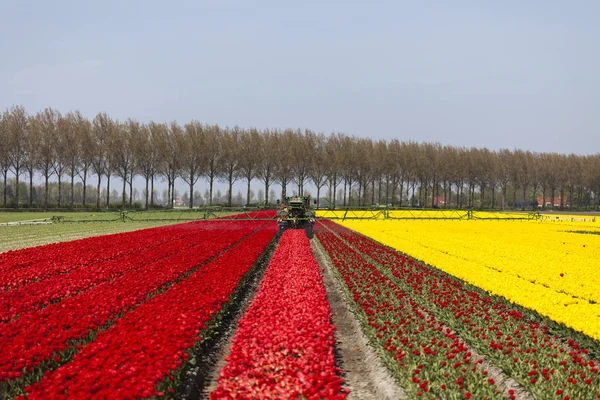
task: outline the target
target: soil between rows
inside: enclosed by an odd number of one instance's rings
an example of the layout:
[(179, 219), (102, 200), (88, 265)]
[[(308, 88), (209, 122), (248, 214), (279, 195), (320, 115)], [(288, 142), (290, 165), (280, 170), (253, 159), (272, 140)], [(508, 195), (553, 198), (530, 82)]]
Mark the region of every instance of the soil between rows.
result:
[(403, 399), (407, 398), (403, 389), (399, 386), (383, 364), (363, 333), (357, 320), (349, 306), (338, 282), (331, 271), (332, 266), (318, 243), (316, 239), (312, 239), (311, 246), (314, 255), (321, 267), (321, 271), (327, 295), (333, 316), (332, 321), (336, 328), (335, 336), (336, 342), (335, 348), (337, 365), (342, 371), (342, 377), (345, 383), (344, 387), (350, 389), (348, 399), (352, 400), (363, 399)]
[[(319, 245), (316, 239), (310, 240), (313, 253), (321, 268), (321, 273), (333, 316), (332, 321), (336, 328), (335, 338), (336, 342), (335, 349), (337, 366), (341, 369), (345, 387), (351, 391), (348, 397), (351, 400), (364, 399), (402, 399), (407, 398), (404, 392), (396, 383), (375, 352), (370, 346), (348, 304), (340, 287), (331, 270), (331, 265)], [(196, 356), (197, 365), (188, 372), (188, 378), (181, 393), (182, 397), (188, 399), (210, 399), (210, 393), (217, 388), (218, 374), (225, 365), (225, 357), (229, 354), (232, 340), (237, 328), (238, 322), (255, 297), (269, 262), (276, 248), (277, 241), (269, 247), (262, 261), (251, 271), (251, 275), (232, 305), (218, 335), (205, 343)]]
[(204, 341), (195, 356), (197, 361), (196, 366), (187, 371), (187, 377), (180, 394), (181, 398), (196, 400), (197, 399), (210, 399), (210, 393), (216, 389), (218, 375), (225, 364), (225, 358), (229, 353), (232, 339), (237, 328), (238, 322), (254, 298), (264, 274), (279, 241), (279, 237), (275, 238), (248, 274), (247, 280), (237, 291), (228, 308), (227, 313), (223, 319), (219, 330), (216, 335)]

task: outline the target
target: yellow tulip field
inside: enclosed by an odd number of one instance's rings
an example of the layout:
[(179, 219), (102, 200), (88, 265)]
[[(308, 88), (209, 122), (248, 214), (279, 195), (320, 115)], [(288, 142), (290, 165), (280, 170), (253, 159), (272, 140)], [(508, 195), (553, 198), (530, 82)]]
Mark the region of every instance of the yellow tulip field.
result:
[(600, 339), (600, 224), (592, 218), (544, 216), (544, 219), (524, 221), (478, 220), (345, 220), (341, 224), (487, 291), (492, 294), (502, 296), (512, 302), (536, 311), (543, 315), (596, 339)]

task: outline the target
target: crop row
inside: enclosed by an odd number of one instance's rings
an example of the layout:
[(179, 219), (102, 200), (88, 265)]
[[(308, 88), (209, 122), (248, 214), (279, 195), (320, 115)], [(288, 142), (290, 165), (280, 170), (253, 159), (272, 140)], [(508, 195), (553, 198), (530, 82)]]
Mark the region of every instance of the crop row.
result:
[(596, 272), (600, 256), (600, 240), (598, 223), (586, 222), (571, 222), (553, 223), (549, 221), (540, 222), (488, 221), (439, 221), (345, 221), (343, 225), (413, 257), (492, 294), (501, 296), (512, 302), (537, 312), (557, 322), (562, 323), (595, 339), (600, 341), (600, 275)]
[(225, 366), (219, 376), (217, 389), (211, 394), (211, 398), (321, 398), (339, 399), (346, 397), (341, 388), (340, 371), (336, 368), (333, 351), (335, 327), (331, 324), (331, 313), (317, 262), (312, 254), (309, 242), (304, 231), (289, 230), (284, 233), (269, 265), (254, 301), (239, 322)]
[(183, 225), (177, 225), (138, 231), (87, 238), (69, 242), (57, 243), (31, 249), (24, 249), (0, 253), (0, 292), (11, 290), (25, 286), (32, 282), (38, 282), (51, 277), (64, 275), (80, 269), (96, 265), (110, 260), (114, 261), (145, 249), (157, 246), (163, 243), (171, 241), (185, 234), (192, 234), (198, 230), (206, 230), (208, 226), (204, 224), (191, 223)]
[[(12, 290), (0, 292), (0, 322), (6, 322), (15, 319), (21, 314), (79, 294), (100, 284), (135, 272), (160, 259), (166, 259), (177, 253), (197, 245), (200, 238), (210, 239), (226, 233), (225, 231), (208, 230), (206, 226), (197, 225), (193, 230), (178, 231), (172, 230), (164, 231), (160, 230), (149, 235), (153, 240), (141, 240), (136, 251), (129, 241), (126, 247), (127, 251), (118, 252), (108, 251), (114, 255), (94, 264), (86, 263), (68, 265), (64, 264), (60, 271), (52, 275), (48, 274), (49, 267), (42, 265), (30, 266), (26, 270), (36, 270), (45, 277)], [(35, 255), (43, 254), (48, 250), (44, 247), (37, 249), (30, 249), (29, 252)], [(102, 239), (100, 243), (92, 244), (98, 253), (102, 253)], [(65, 249), (64, 258), (69, 259), (70, 254)], [(52, 255), (46, 255), (47, 259), (52, 260)], [(57, 262), (53, 262), (51, 267), (56, 267)], [(133, 237), (132, 240), (145, 238)]]
[[(162, 293), (154, 297), (119, 319), (111, 328), (99, 333), (94, 341), (86, 346), (68, 363), (53, 371), (47, 372), (41, 381), (25, 389), (30, 399), (94, 397), (103, 398), (135, 398), (166, 395), (156, 389), (160, 382), (175, 380), (173, 372), (182, 366), (190, 356), (187, 351), (202, 339), (201, 333), (207, 324), (229, 299), (232, 293), (274, 236), (275, 227), (263, 225), (261, 229), (208, 264), (203, 266), (189, 276)], [(172, 387), (167, 386), (169, 391), (173, 391)]]
[(466, 285), (461, 281), (415, 261), (354, 232), (335, 224), (327, 222), (317, 226), (317, 235), (343, 280), (364, 324), (364, 328), (385, 356), (385, 361), (414, 395), (446, 397), (449, 390), (467, 397), (515, 397), (513, 389), (500, 389), (495, 381), (481, 365), (481, 361), (473, 359), (470, 349), (475, 349), (536, 397), (545, 398), (560, 396), (588, 399), (600, 395), (600, 380), (597, 362), (589, 352), (567, 336), (558, 337), (550, 333), (548, 326), (541, 324), (540, 320), (500, 298), (493, 297)]
[[(34, 368), (43, 363), (61, 362), (74, 351), (75, 342), (83, 340), (105, 325), (143, 303), (151, 296), (171, 285), (264, 225), (264, 223), (241, 221), (211, 229), (199, 230), (189, 237), (190, 242), (183, 248), (179, 248), (167, 258), (148, 259), (142, 254), (134, 253), (120, 263), (123, 269), (122, 275), (102, 283), (90, 289), (51, 304), (46, 307), (23, 313), (19, 318), (8, 323), (0, 325), (0, 382), (13, 380), (34, 372)], [(142, 263), (140, 268), (129, 271), (131, 263)], [(173, 232), (149, 232), (150, 235), (163, 234), (173, 235)], [(99, 264), (93, 269), (101, 269)]]

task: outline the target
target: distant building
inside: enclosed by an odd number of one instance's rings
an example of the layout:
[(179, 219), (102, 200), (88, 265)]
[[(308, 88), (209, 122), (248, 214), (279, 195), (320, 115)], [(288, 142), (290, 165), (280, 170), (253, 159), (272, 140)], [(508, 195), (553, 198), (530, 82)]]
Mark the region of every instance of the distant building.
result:
[(180, 198), (178, 198), (174, 200), (174, 206), (184, 206), (185, 204), (185, 202)]
[(563, 207), (568, 205), (568, 200), (566, 197), (563, 201), (560, 196), (555, 196), (553, 200), (552, 197), (546, 197), (545, 200), (540, 196), (537, 200), (538, 207), (543, 207), (544, 205), (547, 207), (560, 207), (562, 202)]
[(439, 196), (434, 198), (434, 206), (444, 206), (446, 203), (444, 197), (445, 196)]

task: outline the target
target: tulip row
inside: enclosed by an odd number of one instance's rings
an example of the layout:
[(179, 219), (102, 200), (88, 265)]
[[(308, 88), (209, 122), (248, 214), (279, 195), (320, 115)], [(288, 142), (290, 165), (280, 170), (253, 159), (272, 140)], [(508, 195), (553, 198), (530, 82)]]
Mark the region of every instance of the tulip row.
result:
[[(182, 250), (196, 245), (203, 234), (213, 237), (216, 233), (208, 229), (210, 225), (196, 224), (193, 229), (177, 230), (171, 229), (167, 231), (159, 230), (151, 235), (144, 234), (153, 238), (152, 242), (142, 240), (137, 251), (129, 250), (121, 253), (118, 257), (110, 258), (92, 265), (88, 263), (62, 267), (60, 273), (50, 276), (41, 264), (35, 268), (42, 272), (46, 274), (45, 278), (10, 291), (0, 292), (0, 322), (7, 322), (16, 318), (21, 314), (76, 295), (92, 288), (104, 282), (115, 279), (145, 267), (151, 262), (167, 258)], [(44, 253), (45, 247), (28, 250), (35, 254)], [(103, 253), (97, 249), (101, 248), (102, 239), (95, 245), (97, 253)], [(131, 244), (127, 242), (127, 247), (131, 249)], [(131, 240), (137, 240), (136, 234)], [(27, 270), (34, 269), (31, 265)], [(48, 255), (49, 260), (53, 259)], [(68, 254), (65, 258), (69, 259)]]
[(52, 244), (35, 248), (17, 250), (0, 253), (0, 292), (14, 289), (55, 276), (61, 276), (78, 269), (97, 265), (110, 260), (117, 260), (149, 247), (153, 247), (172, 240), (180, 235), (190, 233), (197, 229), (204, 229), (200, 223), (188, 223), (190, 224), (177, 225), (88, 238), (67, 242)]
[(218, 388), (211, 394), (211, 398), (324, 398), (339, 399), (347, 397), (341, 387), (342, 382), (335, 364), (333, 351), (335, 327), (331, 323), (331, 313), (317, 262), (312, 254), (309, 242), (303, 230), (289, 230), (284, 233), (269, 265), (255, 299), (239, 322), (226, 363), (218, 378)]
[(465, 343), (433, 316), (419, 306), (408, 293), (404, 292), (379, 270), (375, 265), (364, 258), (361, 252), (356, 250), (337, 235), (320, 223), (316, 230), (319, 240), (331, 259), (334, 266), (347, 287), (348, 293), (359, 311), (358, 318), (362, 323), (364, 332), (369, 336), (372, 343), (385, 355), (383, 360), (396, 375), (406, 390), (413, 396), (439, 397), (443, 398), (453, 394), (459, 394), (463, 397), (490, 398), (499, 398), (495, 384), (489, 381), (484, 371), (478, 367)]
[(599, 222), (537, 222), (432, 220), (428, 221), (346, 221), (341, 224), (484, 290), (491, 294), (502, 296), (511, 302), (527, 308), (600, 341), (600, 276), (597, 272), (600, 253)]
[[(142, 258), (144, 266), (98, 285), (91, 289), (38, 310), (23, 313), (19, 318), (8, 323), (0, 325), (0, 382), (22, 377), (23, 371), (32, 373), (34, 368), (42, 363), (52, 359), (60, 360), (61, 353), (73, 348), (73, 341), (84, 340), (91, 334), (125, 313), (147, 300), (148, 296), (166, 288), (262, 226), (264, 222), (249, 222), (243, 221), (229, 224), (198, 232), (189, 239), (194, 241), (168, 258), (153, 260)], [(129, 266), (124, 262), (123, 266), (126, 270)]]
[(201, 339), (202, 331), (206, 325), (229, 300), (233, 292), (272, 239), (276, 231), (274, 226), (263, 224), (262, 228), (234, 247), (160, 294), (154, 297), (116, 321), (112, 327), (99, 333), (94, 341), (84, 347), (72, 360), (53, 371), (47, 372), (40, 382), (25, 388), (29, 399), (82, 398), (143, 398), (153, 396), (163, 396), (167, 393), (156, 391), (157, 385), (163, 381), (175, 380), (174, 374), (190, 357), (188, 351)]
[[(540, 317), (500, 298), (491, 296), (437, 270), (419, 263), (354, 232), (331, 223), (319, 227), (319, 238), (324, 237), (322, 243), (334, 257), (338, 257), (337, 265), (343, 264), (339, 248), (355, 251), (375, 272), (410, 299), (416, 310), (422, 310), (427, 317), (439, 320), (444, 332), (449, 332), (469, 347), (477, 350), (535, 396), (545, 398), (553, 396), (580, 398), (600, 397), (600, 379), (597, 361), (593, 359), (587, 349), (581, 347), (569, 335), (577, 337), (574, 332), (554, 324), (552, 333)], [(382, 310), (372, 310), (376, 314), (381, 314)], [(336, 243), (338, 248), (333, 248), (331, 243)], [(448, 363), (435, 367), (447, 366)], [(508, 393), (511, 398), (515, 393)]]

